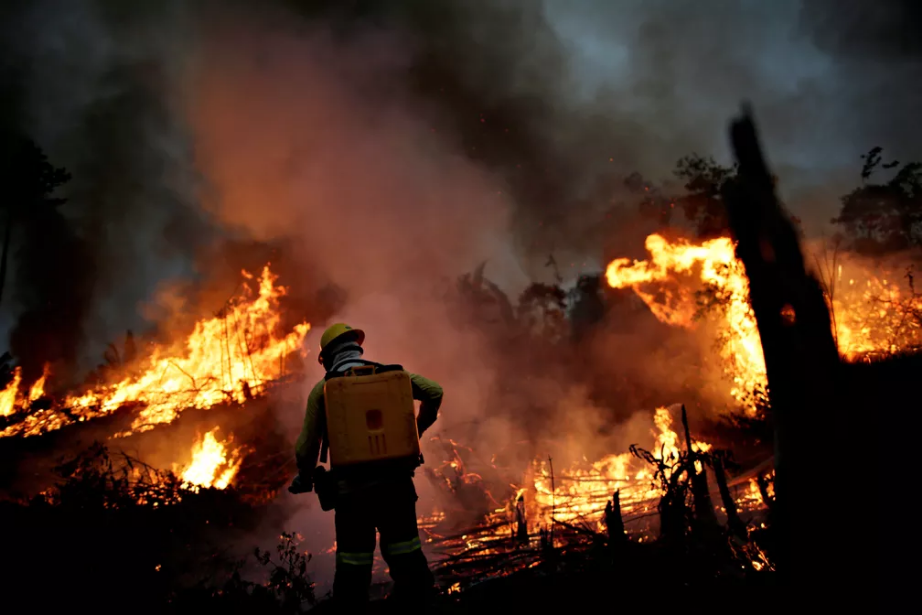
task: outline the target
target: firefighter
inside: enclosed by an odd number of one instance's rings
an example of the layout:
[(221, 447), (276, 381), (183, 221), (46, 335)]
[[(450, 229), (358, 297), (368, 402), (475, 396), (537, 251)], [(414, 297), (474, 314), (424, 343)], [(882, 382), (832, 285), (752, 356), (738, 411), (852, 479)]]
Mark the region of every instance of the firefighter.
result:
[[(310, 392), (302, 431), (296, 445), (297, 475), (288, 490), (294, 494), (316, 490), (325, 510), (331, 507), (335, 509), (336, 565), (333, 589), (333, 601), (344, 613), (362, 612), (368, 600), (377, 530), (381, 538), (381, 550), (395, 587), (389, 601), (402, 612), (421, 611), (433, 591), (434, 579), (422, 550), (417, 526), (416, 507), (417, 496), (412, 477), (423, 459), (418, 453), (418, 436), (414, 434), (417, 454), (413, 458), (379, 461), (341, 470), (336, 467), (337, 448), (328, 438), (325, 386), (331, 379), (355, 374), (349, 370), (366, 366), (386, 367), (363, 359), (364, 332), (340, 322), (329, 327), (321, 337), (318, 360), (327, 374)], [(421, 376), (404, 371), (401, 366), (392, 366), (408, 376), (413, 400), (421, 401), (416, 419), (417, 434), (421, 435), (435, 422), (443, 395), (442, 386)], [(325, 446), (330, 446), (331, 469), (328, 473), (316, 462), (325, 460)], [(407, 398), (410, 414), (415, 413), (412, 401)], [(336, 503), (324, 505), (324, 497)], [(332, 493), (322, 493), (323, 484)]]

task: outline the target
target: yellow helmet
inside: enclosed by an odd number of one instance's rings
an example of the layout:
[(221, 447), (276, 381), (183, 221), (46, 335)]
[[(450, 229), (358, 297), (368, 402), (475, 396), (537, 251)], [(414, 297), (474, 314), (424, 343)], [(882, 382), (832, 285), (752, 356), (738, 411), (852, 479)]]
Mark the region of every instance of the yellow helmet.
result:
[(335, 341), (344, 341), (344, 336), (349, 336), (360, 345), (364, 342), (365, 334), (362, 330), (353, 328), (345, 323), (335, 323), (327, 328), (321, 336), (320, 345), (320, 352), (318, 356), (318, 363), (323, 364), (323, 352)]

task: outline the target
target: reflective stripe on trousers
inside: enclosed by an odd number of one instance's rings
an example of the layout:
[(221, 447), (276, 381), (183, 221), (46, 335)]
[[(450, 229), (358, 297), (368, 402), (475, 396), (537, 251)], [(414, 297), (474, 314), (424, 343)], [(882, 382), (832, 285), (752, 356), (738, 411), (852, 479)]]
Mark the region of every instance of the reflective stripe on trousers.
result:
[(373, 552), (361, 552), (357, 553), (353, 552), (347, 552), (337, 551), (336, 556), (336, 565), (368, 566), (372, 566), (374, 554)]
[(381, 545), (382, 553), (385, 557), (390, 556), (396, 556), (408, 554), (417, 551), (421, 550), (421, 543), (420, 538), (417, 536), (409, 540)]

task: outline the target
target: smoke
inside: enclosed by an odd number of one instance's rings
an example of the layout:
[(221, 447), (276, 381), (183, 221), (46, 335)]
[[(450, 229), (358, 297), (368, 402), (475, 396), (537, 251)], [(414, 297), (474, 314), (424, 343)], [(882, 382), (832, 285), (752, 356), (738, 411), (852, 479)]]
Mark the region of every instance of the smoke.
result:
[[(917, 102), (908, 84), (917, 69), (916, 56), (898, 58), (893, 50), (914, 49), (898, 29), (914, 22), (904, 3), (855, 3), (747, 2), (729, 7), (688, 2), (502, 1), (261, 3), (259, 10), (242, 3), (158, 3), (157, 7), (92, 0), (5, 4), (5, 50), (18, 70), (24, 124), (57, 163), (74, 172), (67, 212), (99, 252), (84, 354), (92, 361), (113, 337), (145, 323), (135, 308), (165, 279), (199, 274), (202, 254), (233, 224), (245, 235), (275, 236), (293, 218), (276, 210), (291, 182), (314, 182), (338, 166), (354, 173), (325, 181), (309, 197), (331, 208), (359, 197), (364, 184), (394, 195), (410, 179), (418, 188), (403, 200), (427, 199), (429, 219), (407, 221), (418, 237), (431, 232), (435, 212), (446, 220), (483, 218), (484, 228), (507, 228), (483, 241), (509, 265), (487, 269), (494, 278), (521, 288), (524, 276), (547, 280), (546, 255), (553, 251), (561, 262), (600, 262), (601, 244), (614, 233), (599, 221), (618, 199), (622, 177), (635, 169), (653, 178), (667, 177), (676, 158), (694, 150), (726, 159), (723, 124), (742, 98), (753, 99), (789, 205), (813, 228), (820, 228), (838, 206), (834, 197), (851, 186), (858, 155), (879, 142), (903, 159), (913, 156), (916, 139), (906, 125)], [(232, 128), (201, 143), (203, 113), (212, 126), (262, 122), (265, 134), (236, 144)], [(314, 216), (297, 224), (325, 229), (302, 244), (306, 253), (345, 249)], [(199, 183), (200, 172), (211, 187), (224, 181), (210, 173), (240, 173), (233, 197), (212, 194)], [(217, 147), (239, 150), (237, 161), (212, 170), (199, 150)], [(339, 220), (398, 220), (388, 205), (368, 206)], [(474, 180), (457, 182), (443, 176), (447, 159), (436, 150), (453, 154)], [(321, 120), (330, 113), (330, 125), (294, 133), (285, 148), (268, 135)], [(450, 234), (440, 256), (456, 254), (470, 236)], [(395, 262), (394, 270), (406, 270), (413, 257), (389, 255), (364, 264)], [(220, 101), (195, 80), (203, 74), (213, 92), (234, 90), (236, 98)], [(301, 171), (323, 141), (330, 159)], [(322, 103), (354, 97), (368, 103), (324, 110)], [(239, 70), (238, 84), (250, 78), (260, 90), (246, 91), (225, 82)], [(332, 268), (311, 270), (340, 280), (347, 258)], [(284, 101), (305, 98), (303, 121)], [(361, 170), (335, 161), (348, 155), (366, 162)], [(435, 206), (449, 183), (464, 189)], [(377, 150), (381, 130), (400, 137)], [(409, 234), (400, 251), (407, 255), (418, 240)], [(264, 208), (264, 221), (244, 214), (247, 209)], [(339, 139), (339, 125), (349, 119), (349, 135)], [(220, 226), (209, 218), (220, 200)], [(351, 252), (370, 240), (355, 236)], [(197, 100), (190, 113), (186, 105), (191, 92)], [(270, 187), (260, 178), (275, 173)], [(381, 187), (371, 175), (388, 178)]]
[[(166, 278), (192, 274), (197, 251), (208, 244), (211, 229), (194, 202), (194, 171), (183, 116), (173, 106), (186, 45), (181, 2), (129, 6), (115, 2), (43, 0), (10, 8), (5, 22), (10, 36), (8, 43), (20, 69), (13, 85), (21, 101), (20, 127), (43, 147), (54, 165), (66, 167), (74, 177), (59, 193), (69, 199), (62, 212), (83, 239), (91, 245), (94, 270), (74, 272), (74, 263), (44, 273), (51, 276), (46, 285), (72, 303), (73, 352), (83, 368), (94, 366), (106, 344), (129, 328), (138, 328), (145, 324), (135, 308)], [(68, 291), (68, 284), (73, 276), (93, 279), (79, 294)], [(21, 276), (14, 283), (26, 287), (34, 282)]]
[(919, 155), (919, 129), (912, 119), (922, 100), (922, 96), (913, 85), (922, 75), (922, 46), (917, 35), (922, 19), (922, 11), (917, 3), (906, 0), (888, 0), (884, 2), (866, 3), (856, 1), (840, 2), (822, 0), (803, 4), (802, 26), (818, 47), (832, 57), (832, 79), (849, 84), (841, 90), (841, 108), (851, 112), (854, 136), (866, 143), (865, 150), (879, 144), (900, 160), (916, 160)]

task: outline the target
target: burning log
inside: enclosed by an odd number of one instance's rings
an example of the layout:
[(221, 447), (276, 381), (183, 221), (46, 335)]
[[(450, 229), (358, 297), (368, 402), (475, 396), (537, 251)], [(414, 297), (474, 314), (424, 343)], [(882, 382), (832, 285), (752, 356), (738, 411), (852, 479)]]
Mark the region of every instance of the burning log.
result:
[(620, 490), (616, 490), (613, 494), (612, 498), (606, 505), (604, 519), (608, 534), (609, 544), (613, 548), (621, 545), (627, 541), (627, 536), (625, 530), (620, 501)]

